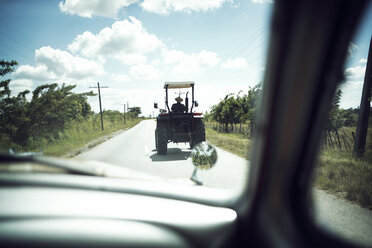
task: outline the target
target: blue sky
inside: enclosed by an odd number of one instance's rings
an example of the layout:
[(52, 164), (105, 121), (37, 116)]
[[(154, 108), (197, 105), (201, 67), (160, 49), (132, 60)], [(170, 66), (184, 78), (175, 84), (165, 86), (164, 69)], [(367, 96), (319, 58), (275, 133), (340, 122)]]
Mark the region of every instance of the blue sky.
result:
[[(159, 102), (161, 108), (164, 101), (163, 82), (168, 81), (191, 80), (196, 82), (196, 97), (200, 104), (199, 111), (206, 111), (228, 93), (236, 93), (240, 90), (245, 90), (261, 81), (263, 77), (272, 3), (264, 0), (245, 1), (233, 0), (209, 0), (199, 1), (161, 0), (96, 0), (92, 1), (72, 0), (6, 1), (0, 0), (0, 55), (2, 59), (9, 60), (13, 59), (19, 62), (17, 69), (11, 76), (12, 80), (11, 86), (14, 93), (27, 89), (33, 89), (43, 83), (58, 83), (77, 84), (76, 92), (88, 91), (97, 82), (110, 87), (102, 91), (103, 108), (122, 110), (122, 104), (128, 102), (132, 106), (140, 106), (145, 116), (153, 113), (153, 102)], [(351, 55), (347, 62), (345, 83), (341, 87), (344, 92), (341, 105), (345, 108), (358, 106), (361, 92), (372, 24), (372, 8), (370, 3), (364, 23), (353, 42)], [(89, 101), (96, 112), (98, 109), (98, 97), (91, 97)], [(176, 96), (177, 92), (169, 96)]]

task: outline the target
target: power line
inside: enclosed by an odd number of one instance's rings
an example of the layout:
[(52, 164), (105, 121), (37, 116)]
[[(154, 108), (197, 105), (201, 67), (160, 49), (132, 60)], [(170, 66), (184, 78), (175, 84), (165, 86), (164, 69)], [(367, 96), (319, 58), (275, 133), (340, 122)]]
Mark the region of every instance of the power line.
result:
[[(254, 43), (270, 26), (270, 24), (265, 24), (261, 29), (256, 32), (251, 36), (241, 45), (237, 48), (233, 54), (226, 58), (227, 59), (233, 59), (244, 52), (244, 50), (246, 50), (248, 46)], [(215, 68), (214, 73), (213, 71), (214, 74), (210, 80), (215, 80), (216, 78), (220, 78), (225, 76), (227, 74), (231, 74), (231, 72), (227, 71), (222, 71), (218, 69), (220, 68)], [(256, 48), (262, 45), (262, 43), (259, 43), (259, 46), (254, 47)], [(241, 56), (244, 57), (246, 56), (250, 53), (246, 53), (246, 55), (245, 56)], [(258, 50), (256, 49), (255, 49), (253, 53)]]

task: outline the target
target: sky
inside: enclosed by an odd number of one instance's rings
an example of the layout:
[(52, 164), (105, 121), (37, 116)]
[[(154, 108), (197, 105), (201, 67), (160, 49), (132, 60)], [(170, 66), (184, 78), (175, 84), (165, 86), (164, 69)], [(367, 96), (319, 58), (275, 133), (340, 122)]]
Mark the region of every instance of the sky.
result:
[[(10, 86), (14, 94), (27, 89), (31, 91), (43, 83), (76, 84), (75, 92), (98, 91), (92, 88), (98, 84), (109, 87), (101, 90), (102, 108), (123, 111), (124, 105), (141, 107), (144, 116), (156, 115), (158, 110), (153, 109), (153, 102), (159, 103), (159, 107), (164, 108), (164, 82), (175, 81), (195, 81), (195, 98), (199, 103), (198, 111), (206, 112), (227, 94), (247, 90), (263, 80), (270, 25), (270, 17), (273, 5), (272, 1), (262, 0), (129, 0), (94, 0), (90, 1), (78, 0), (33, 0), (0, 0), (0, 59), (17, 61), (18, 65), (13, 73), (5, 78), (12, 78)], [(372, 18), (372, 5), (370, 3), (360, 29), (350, 45), (350, 53), (346, 63), (345, 74), (345, 82), (340, 86), (343, 92), (341, 107), (346, 108), (359, 106), (371, 34)], [(94, 111), (99, 112), (98, 95), (88, 99)], [(169, 93), (171, 104), (178, 95), (179, 91)]]

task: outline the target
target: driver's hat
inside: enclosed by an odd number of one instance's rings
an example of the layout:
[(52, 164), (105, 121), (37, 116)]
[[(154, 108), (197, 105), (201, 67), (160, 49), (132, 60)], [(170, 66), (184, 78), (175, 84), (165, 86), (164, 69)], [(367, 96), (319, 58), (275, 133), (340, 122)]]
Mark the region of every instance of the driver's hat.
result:
[(178, 102), (182, 102), (183, 100), (179, 95), (178, 97), (174, 99)]

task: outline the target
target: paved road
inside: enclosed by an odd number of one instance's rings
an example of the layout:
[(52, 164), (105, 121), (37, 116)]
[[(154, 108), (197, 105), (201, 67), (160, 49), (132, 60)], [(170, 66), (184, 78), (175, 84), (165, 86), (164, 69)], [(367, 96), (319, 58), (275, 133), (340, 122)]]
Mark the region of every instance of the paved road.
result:
[[(154, 120), (147, 120), (141, 122), (134, 127), (118, 135), (86, 152), (79, 154), (76, 158), (81, 159), (102, 161), (118, 165), (157, 176), (178, 180), (189, 180), (194, 168), (191, 161), (191, 151), (188, 144), (181, 143), (177, 145), (172, 143), (168, 144), (168, 151), (167, 155), (157, 155), (155, 148), (155, 143), (154, 134), (156, 123)], [(248, 162), (242, 158), (217, 148), (218, 158), (216, 165), (212, 169), (205, 171), (199, 171), (198, 176), (203, 182), (205, 186), (217, 188), (240, 188), (243, 184), (248, 173)]]
[[(77, 158), (87, 160), (96, 160), (121, 166), (143, 172), (153, 175), (186, 182), (191, 175), (194, 168), (191, 161), (191, 151), (188, 144), (181, 144), (177, 145), (172, 143), (168, 145), (168, 155), (156, 155), (154, 140), (155, 121), (151, 120), (147, 120), (140, 123), (131, 129), (120, 134), (86, 152), (79, 154)], [(341, 237), (345, 237), (351, 239), (368, 246), (372, 246), (372, 211), (367, 210), (339, 199), (334, 196), (319, 190), (314, 191), (316, 219), (320, 224)], [(241, 188), (249, 172), (249, 165), (247, 161), (233, 154), (217, 148), (218, 158), (216, 165), (211, 169), (204, 172), (200, 171), (198, 175), (205, 185), (210, 187), (235, 189)]]

